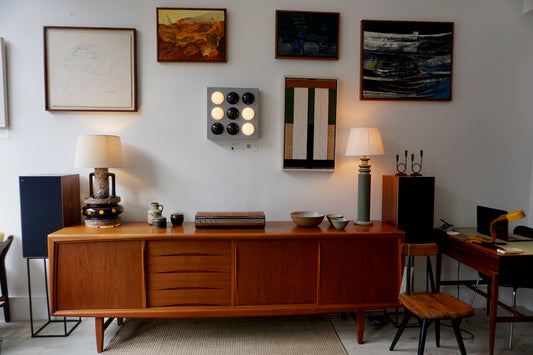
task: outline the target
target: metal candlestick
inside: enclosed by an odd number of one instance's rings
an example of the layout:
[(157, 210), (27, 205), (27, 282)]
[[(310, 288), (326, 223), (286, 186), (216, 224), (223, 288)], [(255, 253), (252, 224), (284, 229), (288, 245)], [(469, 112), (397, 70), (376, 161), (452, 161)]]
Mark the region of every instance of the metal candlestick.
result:
[(405, 154), (404, 161), (405, 162), (401, 163), (399, 161), (399, 156), (397, 153), (396, 158), (396, 168), (398, 172), (394, 175), (397, 176), (407, 176), (406, 172), (405, 174), (407, 167), (407, 158), (408, 152), (406, 149), (404, 153)]
[(414, 177), (418, 176), (422, 176), (422, 174), (420, 173), (422, 169), (423, 151), (424, 150), (420, 150), (420, 163), (415, 163), (414, 160), (414, 154), (411, 154), (411, 167), (412, 173), (409, 175)]

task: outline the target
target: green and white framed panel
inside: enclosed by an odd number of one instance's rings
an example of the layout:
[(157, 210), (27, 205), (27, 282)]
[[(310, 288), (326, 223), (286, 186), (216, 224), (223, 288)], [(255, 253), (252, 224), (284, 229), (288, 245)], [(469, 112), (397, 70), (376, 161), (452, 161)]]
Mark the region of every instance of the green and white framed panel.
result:
[(284, 146), (283, 169), (333, 170), (335, 166), (336, 119), (337, 97), (337, 79), (329, 78), (309, 78), (285, 77), (285, 84)]

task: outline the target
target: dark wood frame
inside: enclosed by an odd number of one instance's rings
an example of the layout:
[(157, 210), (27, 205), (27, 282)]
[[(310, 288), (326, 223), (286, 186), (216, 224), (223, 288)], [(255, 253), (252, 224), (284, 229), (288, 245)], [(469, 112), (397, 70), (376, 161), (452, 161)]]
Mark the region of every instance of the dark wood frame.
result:
[[(157, 54), (157, 62), (204, 62), (227, 63), (227, 9), (223, 8), (181, 8), (161, 7), (157, 7), (156, 10), (156, 32)], [(223, 44), (220, 46), (223, 50), (223, 59), (168, 59), (162, 58), (162, 51), (160, 41), (159, 20), (160, 10), (169, 10), (182, 11), (182, 10), (194, 12), (196, 11), (200, 12), (211, 11), (222, 12), (224, 19), (224, 23)]]
[[(133, 112), (137, 111), (137, 83), (136, 64), (137, 60), (136, 55), (136, 29), (132, 28), (87, 27), (77, 27), (55, 26), (43, 26), (44, 58), (45, 90), (45, 109), (48, 111), (94, 111), (121, 112), (125, 111), (129, 112)], [(55, 105), (51, 102), (53, 87), (51, 89), (49, 79), (55, 74), (50, 72), (49, 63), (50, 59), (49, 52), (54, 50), (48, 42), (48, 32), (54, 30), (74, 31), (85, 30), (89, 30), (102, 33), (104, 36), (107, 32), (114, 31), (120, 31), (131, 32), (132, 39), (131, 56), (131, 62), (130, 66), (132, 74), (132, 77), (128, 88), (131, 94), (131, 105), (124, 108), (114, 108), (110, 106), (100, 106), (96, 105), (92, 106), (76, 105), (69, 106), (63, 105)]]
[[(361, 20), (361, 27), (360, 88), (360, 100), (392, 100), (415, 101), (452, 101), (452, 96), (453, 60), (454, 22), (448, 22), (405, 21)], [(430, 29), (430, 27), (439, 28), (443, 31), (445, 27), (450, 27), (451, 35), (451, 42), (446, 42), (442, 47), (438, 48), (439, 51), (446, 49), (450, 51), (445, 54), (450, 56), (449, 71), (449, 75), (440, 77), (445, 84), (448, 79), (450, 84), (442, 86), (447, 90), (443, 97), (427, 95), (423, 94), (419, 96), (414, 95), (415, 89), (409, 90), (409, 82), (401, 78), (397, 79), (396, 87), (403, 85), (404, 93), (397, 92), (396, 97), (392, 91), (390, 97), (380, 97), (373, 95), (365, 95), (365, 88), (369, 87), (365, 83), (364, 75), (365, 55), (365, 28), (372, 27), (381, 27), (383, 33), (402, 33), (406, 34)], [(397, 59), (407, 58), (407, 55), (390, 50), (383, 53), (389, 56), (396, 56)], [(425, 52), (431, 54), (431, 50), (437, 50), (438, 44), (438, 38), (434, 39), (433, 43), (425, 42), (435, 46), (429, 49)], [(441, 83), (440, 79), (437, 83), (429, 87), (433, 89), (438, 88)], [(410, 62), (417, 64), (416, 58)], [(413, 87), (421, 82), (412, 83)], [(451, 48), (445, 48), (448, 43)], [(429, 79), (438, 79), (430, 76)], [(392, 32), (384, 32), (389, 29)], [(440, 34), (445, 32), (436, 32)], [(414, 52), (407, 52), (411, 54)]]
[[(275, 54), (275, 58), (280, 59), (302, 59), (325, 60), (339, 60), (339, 49), (340, 17), (340, 13), (336, 12), (320, 12), (302, 11), (298, 11), (276, 10), (276, 17)], [(330, 16), (336, 19), (336, 52), (334, 56), (324, 56), (302, 55), (286, 55), (280, 54), (279, 42), (278, 40), (281, 31), (279, 18), (280, 14), (291, 14), (289, 13), (298, 14), (303, 14), (307, 16)]]

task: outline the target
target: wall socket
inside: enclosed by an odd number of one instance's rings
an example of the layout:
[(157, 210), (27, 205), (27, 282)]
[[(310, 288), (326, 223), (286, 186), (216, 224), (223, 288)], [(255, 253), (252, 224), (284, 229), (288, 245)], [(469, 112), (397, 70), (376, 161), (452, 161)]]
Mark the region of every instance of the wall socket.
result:
[(229, 146), (229, 150), (232, 151), (258, 151), (258, 143), (256, 142), (240, 142), (238, 143), (234, 143)]

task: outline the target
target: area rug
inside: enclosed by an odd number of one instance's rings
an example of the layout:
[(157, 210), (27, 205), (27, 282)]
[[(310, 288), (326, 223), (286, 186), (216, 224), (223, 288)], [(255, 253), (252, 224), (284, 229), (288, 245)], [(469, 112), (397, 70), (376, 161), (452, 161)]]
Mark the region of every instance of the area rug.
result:
[(332, 325), (326, 316), (313, 316), (257, 317), (243, 318), (185, 319), (127, 319), (119, 329), (104, 350), (105, 355), (122, 354), (177, 354), (198, 355), (202, 354), (233, 355), (255, 354), (320, 355), (343, 355), (347, 354)]

